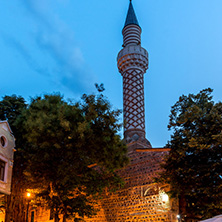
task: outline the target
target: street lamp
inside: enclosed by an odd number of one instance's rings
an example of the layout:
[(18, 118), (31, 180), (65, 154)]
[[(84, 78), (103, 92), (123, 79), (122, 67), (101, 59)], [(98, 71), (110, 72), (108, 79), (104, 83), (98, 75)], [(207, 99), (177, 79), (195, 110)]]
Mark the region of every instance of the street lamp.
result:
[(27, 192), (26, 195), (28, 201), (27, 205), (27, 209), (26, 222), (28, 222), (29, 208), (29, 206), (31, 194), (30, 192)]

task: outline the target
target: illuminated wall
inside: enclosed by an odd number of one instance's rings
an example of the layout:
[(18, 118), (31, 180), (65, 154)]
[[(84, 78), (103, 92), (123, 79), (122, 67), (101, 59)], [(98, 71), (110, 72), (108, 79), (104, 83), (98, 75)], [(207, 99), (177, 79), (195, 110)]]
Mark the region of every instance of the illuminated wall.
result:
[[(100, 209), (99, 213), (93, 218), (85, 220), (88, 222), (105, 222), (124, 221), (128, 222), (141, 221), (150, 221), (157, 222), (161, 221), (170, 222), (178, 221), (176, 217), (178, 213), (178, 204), (176, 200), (170, 200), (165, 192), (169, 190), (169, 186), (159, 186), (155, 184), (153, 178), (161, 171), (160, 164), (167, 153), (168, 149), (151, 149), (134, 149), (128, 153), (131, 159), (131, 163), (124, 169), (119, 171), (119, 173), (125, 181), (125, 187), (113, 194), (106, 193), (98, 205)], [(136, 147), (136, 144), (132, 145)]]

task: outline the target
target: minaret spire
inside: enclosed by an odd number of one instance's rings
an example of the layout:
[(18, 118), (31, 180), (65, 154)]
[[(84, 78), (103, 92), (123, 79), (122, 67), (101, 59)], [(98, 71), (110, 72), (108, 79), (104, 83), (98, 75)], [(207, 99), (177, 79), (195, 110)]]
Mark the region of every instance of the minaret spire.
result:
[(141, 47), (141, 29), (138, 22), (135, 12), (133, 8), (132, 1), (130, 0), (129, 7), (124, 27), (122, 31), (123, 37), (123, 49), (119, 52), (117, 60), (118, 66), (119, 71), (123, 77), (123, 103), (124, 125), (124, 138), (128, 144), (132, 142), (137, 142), (138, 146), (145, 147), (151, 147), (151, 145), (145, 137), (145, 120), (144, 97), (144, 75), (148, 67), (148, 54), (146, 50)]
[(139, 24), (134, 10), (131, 0), (130, 1), (129, 7), (128, 11), (124, 27), (128, 26), (126, 25), (134, 24), (139, 26)]

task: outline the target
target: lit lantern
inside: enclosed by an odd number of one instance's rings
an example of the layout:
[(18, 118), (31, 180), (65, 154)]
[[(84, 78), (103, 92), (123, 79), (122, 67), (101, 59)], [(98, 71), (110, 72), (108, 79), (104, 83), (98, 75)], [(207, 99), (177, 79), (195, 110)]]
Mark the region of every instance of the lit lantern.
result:
[(163, 193), (162, 196), (162, 201), (164, 202), (168, 202), (169, 200), (169, 196), (165, 193)]

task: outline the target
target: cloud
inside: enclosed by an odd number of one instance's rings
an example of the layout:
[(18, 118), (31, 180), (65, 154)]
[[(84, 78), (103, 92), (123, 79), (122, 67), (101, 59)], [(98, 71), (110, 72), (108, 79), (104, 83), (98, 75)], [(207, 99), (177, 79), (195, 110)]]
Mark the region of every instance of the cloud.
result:
[(49, 76), (49, 72), (46, 67), (44, 68), (39, 65), (29, 52), (29, 51), (20, 41), (16, 39), (11, 36), (1, 33), (2, 38), (6, 44), (14, 49), (23, 57), (27, 64), (31, 69), (44, 76)]
[[(75, 40), (73, 31), (59, 16), (53, 9), (53, 4), (61, 4), (60, 0), (28, 0), (22, 0), (23, 5), (28, 12), (31, 17), (35, 22), (36, 26), (36, 30), (33, 36), (36, 44), (44, 56), (46, 54), (52, 58), (54, 62), (54, 67), (53, 80), (72, 91), (77, 93), (77, 90), (83, 90), (89, 88), (90, 82), (93, 82), (93, 77), (86, 68), (87, 66), (84, 60), (83, 54), (81, 50), (77, 44)], [(36, 65), (34, 61), (28, 52), (24, 48), (22, 45), (15, 41), (14, 40), (14, 44), (18, 51), (27, 59), (27, 63), (35, 69), (35, 70), (40, 72), (45, 70)], [(87, 81), (84, 80), (83, 76), (87, 76)], [(90, 78), (92, 81), (89, 81)]]

